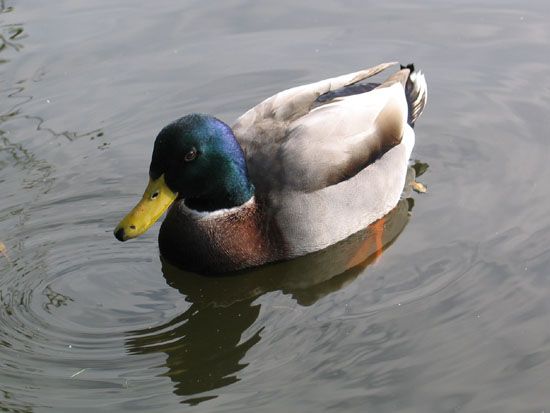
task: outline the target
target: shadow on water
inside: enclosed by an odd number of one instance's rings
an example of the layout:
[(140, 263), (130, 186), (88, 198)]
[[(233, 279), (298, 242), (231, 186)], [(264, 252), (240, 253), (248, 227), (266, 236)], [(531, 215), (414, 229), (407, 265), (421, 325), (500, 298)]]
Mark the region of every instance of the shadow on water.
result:
[(352, 282), (392, 244), (407, 225), (414, 202), (413, 198), (403, 198), (389, 214), (366, 229), (335, 245), (322, 251), (290, 261), (270, 265), (226, 277), (206, 277), (180, 270), (166, 262), (162, 262), (162, 270), (167, 283), (181, 293), (190, 304), (186, 311), (165, 324), (153, 328), (131, 332), (126, 344), (132, 354), (166, 353), (166, 375), (174, 382), (176, 395), (184, 397), (183, 402), (193, 405), (217, 397), (216, 394), (201, 394), (239, 381), (238, 372), (247, 366), (242, 360), (248, 351), (261, 340), (262, 327), (244, 334), (258, 318), (261, 305), (254, 301), (266, 293), (280, 291), (291, 296), (300, 305), (309, 306)]

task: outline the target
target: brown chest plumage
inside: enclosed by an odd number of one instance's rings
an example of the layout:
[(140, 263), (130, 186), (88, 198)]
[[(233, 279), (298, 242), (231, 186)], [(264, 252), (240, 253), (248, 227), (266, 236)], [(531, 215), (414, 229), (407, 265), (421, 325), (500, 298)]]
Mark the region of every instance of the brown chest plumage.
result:
[(281, 259), (283, 255), (281, 249), (282, 242), (275, 225), (265, 218), (260, 207), (253, 201), (233, 211), (201, 216), (188, 210), (182, 201), (178, 201), (169, 212), (161, 228), (159, 236), (159, 247), (163, 257), (184, 269), (204, 273), (215, 273), (232, 271)]

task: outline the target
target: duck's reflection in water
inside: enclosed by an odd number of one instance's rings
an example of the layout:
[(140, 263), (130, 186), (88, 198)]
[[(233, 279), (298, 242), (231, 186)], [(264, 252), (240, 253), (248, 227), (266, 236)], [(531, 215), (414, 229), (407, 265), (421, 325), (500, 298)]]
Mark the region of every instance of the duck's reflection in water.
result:
[(127, 344), (131, 352), (141, 354), (160, 352), (166, 353), (166, 375), (175, 383), (175, 394), (184, 397), (184, 403), (195, 404), (216, 397), (211, 391), (240, 380), (237, 373), (247, 365), (241, 361), (249, 349), (260, 341), (262, 326), (256, 327), (256, 331), (248, 331), (243, 341), (243, 333), (253, 325), (260, 312), (260, 304), (254, 302), (259, 296), (274, 291), (281, 291), (292, 296), (299, 304), (307, 306), (350, 283), (379, 257), (383, 249), (388, 248), (402, 231), (408, 222), (413, 200), (409, 198), (401, 201), (389, 214), (363, 231), (325, 250), (290, 261), (266, 266), (229, 276), (215, 278), (201, 276), (179, 270), (165, 262), (162, 270), (168, 284), (177, 289), (191, 305), (185, 312), (169, 322), (152, 329), (132, 332)]

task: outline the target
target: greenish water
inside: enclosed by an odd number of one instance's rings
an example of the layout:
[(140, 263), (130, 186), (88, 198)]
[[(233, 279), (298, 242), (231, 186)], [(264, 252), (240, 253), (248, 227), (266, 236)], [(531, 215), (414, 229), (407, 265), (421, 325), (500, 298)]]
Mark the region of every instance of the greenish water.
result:
[[(165, 0), (157, 2), (60, 1), (53, 3), (5, 0), (0, 2), (0, 237), (6, 249), (0, 256), (0, 410), (11, 412), (133, 411), (192, 412), (372, 411), (377, 412), (550, 412), (550, 302), (549, 131), (550, 89), (550, 8), (544, 1), (430, 1), (206, 2)], [(217, 281), (183, 273), (160, 261), (156, 239), (159, 225), (137, 240), (121, 245), (111, 231), (144, 189), (154, 136), (167, 122), (192, 111), (211, 113), (229, 122), (266, 96), (292, 86), (396, 59), (423, 68), (429, 84), (429, 105), (416, 126), (417, 143), (412, 156), (431, 166), (421, 178), (429, 193), (409, 195), (388, 218), (384, 254), (342, 274), (341, 261), (370, 231), (319, 255)]]

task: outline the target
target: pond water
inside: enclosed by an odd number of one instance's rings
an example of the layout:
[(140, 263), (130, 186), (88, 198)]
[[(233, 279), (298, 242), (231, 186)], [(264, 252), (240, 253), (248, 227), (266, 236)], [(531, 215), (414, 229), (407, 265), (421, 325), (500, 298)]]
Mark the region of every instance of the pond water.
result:
[[(372, 1), (262, 2), (238, 0), (215, 2), (163, 0), (155, 2), (62, 0), (55, 2), (1, 0), (0, 9), (0, 410), (11, 412), (131, 411), (254, 412), (314, 411), (379, 412), (550, 412), (550, 241), (549, 140), (550, 116), (550, 8), (546, 1)], [(113, 238), (112, 229), (138, 198), (145, 185), (154, 136), (166, 123), (188, 112), (209, 112), (229, 122), (265, 97), (285, 88), (389, 61), (413, 62), (425, 72), (429, 87), (429, 104), (416, 126), (417, 143), (412, 157), (430, 166), (420, 180), (429, 188), (427, 194), (408, 194), (388, 218), (384, 252), (345, 272), (337, 264), (346, 253), (347, 243), (311, 257), (229, 278), (211, 279), (179, 272), (159, 259), (156, 226), (140, 238), (122, 245)]]

